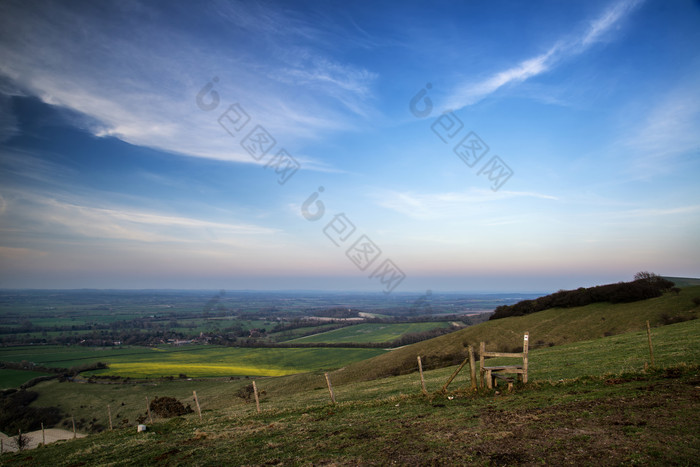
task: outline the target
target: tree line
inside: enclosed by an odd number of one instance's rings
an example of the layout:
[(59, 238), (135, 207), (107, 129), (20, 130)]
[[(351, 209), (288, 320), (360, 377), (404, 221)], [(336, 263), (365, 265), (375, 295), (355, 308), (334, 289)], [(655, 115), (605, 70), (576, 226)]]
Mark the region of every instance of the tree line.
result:
[(675, 289), (674, 283), (655, 274), (646, 271), (635, 274), (633, 281), (609, 284), (567, 291), (561, 290), (555, 293), (532, 300), (525, 300), (512, 305), (504, 305), (497, 307), (490, 319), (499, 319), (514, 316), (521, 316), (552, 308), (565, 308), (578, 307), (600, 302), (621, 303), (638, 301), (661, 296), (665, 292)]

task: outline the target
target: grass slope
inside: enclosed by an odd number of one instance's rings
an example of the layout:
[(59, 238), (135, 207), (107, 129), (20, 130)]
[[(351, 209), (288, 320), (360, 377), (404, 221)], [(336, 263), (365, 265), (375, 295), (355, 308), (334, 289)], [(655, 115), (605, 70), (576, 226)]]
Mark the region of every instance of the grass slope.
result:
[(288, 342), (311, 343), (383, 343), (393, 341), (408, 333), (415, 333), (427, 331), (438, 328), (444, 328), (450, 325), (448, 322), (426, 322), (424, 323), (406, 323), (390, 324), (368, 323), (360, 324), (320, 333), (305, 337), (295, 339)]
[[(658, 367), (646, 373), (639, 371), (645, 358), (646, 336), (642, 331), (532, 351), (532, 382), (509, 393), (461, 390), (444, 394), (420, 395), (418, 379), (415, 374), (336, 386), (337, 405), (331, 406), (320, 375), (310, 375), (318, 380), (317, 386), (295, 394), (294, 377), (259, 379), (258, 386), (266, 390), (260, 415), (255, 413), (255, 405), (233, 400), (227, 407), (221, 393), (243, 382), (215, 383), (207, 390), (204, 382), (186, 382), (200, 384), (197, 389), (205, 413), (202, 421), (195, 415), (155, 421), (146, 433), (137, 433), (133, 423), (130, 427), (15, 454), (4, 454), (0, 459), (1, 465), (196, 465), (337, 464), (387, 465), (462, 464), (493, 465), (513, 464), (592, 465), (694, 465), (700, 453), (700, 411), (697, 404), (700, 384), (700, 321), (696, 320), (655, 328), (653, 334)], [(444, 368), (426, 372), (429, 391), (438, 390), (454, 368)], [(133, 387), (135, 401), (143, 401), (149, 387)], [(467, 381), (460, 375), (451, 388), (465, 388)], [(218, 395), (222, 409), (206, 403)], [(605, 374), (609, 369), (636, 372)], [(574, 378), (560, 377), (568, 370)], [(50, 387), (51, 383), (43, 383), (36, 387)], [(63, 382), (65, 388), (77, 386)]]
[(471, 344), (478, 352), (479, 342), (485, 341), (489, 350), (513, 351), (522, 348), (522, 336), (527, 330), (530, 334), (530, 348), (533, 349), (597, 338), (645, 329), (647, 319), (653, 327), (663, 325), (666, 318), (679, 317), (683, 319), (692, 319), (697, 317), (699, 307), (693, 303), (693, 298), (700, 297), (700, 286), (683, 288), (679, 294), (668, 293), (660, 297), (638, 302), (620, 304), (598, 303), (583, 307), (562, 309), (555, 308), (520, 317), (513, 317), (485, 322), (447, 335), (394, 350), (386, 354), (347, 366), (342, 372), (337, 372), (333, 376), (341, 381), (365, 380), (416, 371), (416, 356), (421, 355), (424, 367), (434, 368), (458, 363), (467, 356), (466, 347)]

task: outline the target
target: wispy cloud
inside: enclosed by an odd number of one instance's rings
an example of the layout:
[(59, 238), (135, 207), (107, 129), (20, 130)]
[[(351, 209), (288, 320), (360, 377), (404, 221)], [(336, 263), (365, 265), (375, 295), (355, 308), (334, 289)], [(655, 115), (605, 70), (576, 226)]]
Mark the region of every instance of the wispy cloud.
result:
[[(4, 2), (0, 7), (0, 75), (48, 103), (78, 111), (94, 120), (89, 129), (98, 136), (112, 136), (133, 144), (192, 156), (247, 163), (257, 163), (217, 123), (218, 116), (233, 102), (240, 102), (256, 123), (261, 124), (277, 139), (280, 146), (292, 147), (305, 140), (316, 138), (328, 131), (353, 127), (357, 118), (370, 112), (371, 86), (376, 76), (370, 71), (326, 57), (315, 41), (322, 41), (322, 34), (312, 24), (288, 11), (276, 11), (270, 6), (245, 7), (246, 3), (231, 5), (219, 4), (215, 9), (194, 8), (202, 20), (202, 29), (172, 29), (167, 21), (148, 22), (149, 16), (166, 17), (170, 12), (158, 11), (156, 5), (111, 3), (97, 7), (88, 3), (29, 5), (18, 2)], [(195, 95), (214, 76), (218, 77), (217, 91), (221, 97), (221, 106), (213, 112), (202, 112), (195, 104)], [(207, 27), (220, 28), (224, 39), (236, 44), (236, 48), (214, 47), (208, 42)], [(10, 134), (13, 127), (12, 120), (0, 124)], [(225, 13), (229, 16), (216, 17), (212, 12)], [(302, 168), (314, 170), (314, 163)], [(271, 34), (260, 34), (261, 29)]]
[(6, 228), (0, 228), (6, 241), (19, 236), (33, 237), (44, 236), (49, 232), (51, 237), (79, 239), (109, 240), (154, 243), (208, 244), (212, 243), (236, 245), (258, 242), (257, 238), (280, 233), (276, 229), (245, 223), (225, 223), (123, 207), (95, 207), (82, 200), (68, 201), (42, 195), (25, 193), (14, 193), (11, 201), (3, 201), (7, 207), (2, 214)]
[(700, 134), (697, 130), (700, 126), (700, 98), (697, 92), (698, 72), (689, 79), (689, 83), (683, 83), (663, 95), (649, 110), (636, 112), (642, 115), (641, 119), (636, 118), (628, 126), (633, 126), (621, 140), (622, 151), (631, 155), (629, 169), (636, 177), (647, 178), (678, 169), (678, 157), (685, 156), (696, 157), (700, 152)]
[(486, 204), (510, 199), (523, 198), (533, 198), (554, 201), (559, 200), (555, 196), (531, 192), (522, 192), (502, 190), (495, 193), (487, 190), (477, 189), (472, 189), (462, 192), (424, 193), (389, 191), (383, 191), (375, 197), (379, 206), (392, 210), (412, 218), (422, 220), (431, 220), (463, 214), (469, 210), (480, 209)]
[(620, 0), (604, 11), (602, 15), (590, 22), (588, 26), (583, 33), (575, 37), (562, 39), (550, 47), (546, 52), (525, 60), (510, 68), (496, 73), (486, 79), (461, 85), (446, 99), (444, 109), (457, 110), (477, 102), (507, 85), (516, 84), (548, 71), (562, 61), (573, 55), (581, 53), (603, 39), (608, 32), (634, 9), (640, 4), (642, 0)]

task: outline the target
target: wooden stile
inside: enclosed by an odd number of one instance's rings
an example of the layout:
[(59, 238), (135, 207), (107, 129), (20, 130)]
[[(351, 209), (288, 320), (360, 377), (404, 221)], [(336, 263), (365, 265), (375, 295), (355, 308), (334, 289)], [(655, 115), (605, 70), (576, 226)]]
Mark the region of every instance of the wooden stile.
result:
[[(523, 352), (519, 353), (493, 352), (487, 352), (485, 349), (485, 342), (480, 342), (480, 385), (483, 389), (485, 383), (487, 388), (491, 389), (496, 379), (501, 379), (508, 382), (510, 390), (512, 387), (513, 378), (504, 376), (503, 374), (517, 374), (518, 378), (524, 383), (528, 383), (529, 332), (525, 332), (523, 340)], [(485, 357), (497, 357), (522, 358), (522, 364), (518, 365), (511, 365), (489, 366), (485, 366)]]

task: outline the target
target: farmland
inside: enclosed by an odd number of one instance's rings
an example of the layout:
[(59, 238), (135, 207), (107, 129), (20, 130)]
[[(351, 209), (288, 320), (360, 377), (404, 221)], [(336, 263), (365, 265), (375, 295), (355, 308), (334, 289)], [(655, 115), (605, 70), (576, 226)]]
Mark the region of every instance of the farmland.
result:
[(115, 376), (135, 378), (153, 378), (184, 375), (191, 377), (270, 376), (278, 376), (304, 372), (334, 369), (346, 364), (372, 357), (385, 352), (379, 349), (317, 349), (313, 348), (305, 349), (234, 348), (214, 346), (193, 345), (182, 347), (164, 346), (152, 348), (137, 347), (123, 348), (104, 348), (100, 349), (77, 347), (45, 346), (19, 347), (0, 350), (0, 360), (17, 362), (26, 361), (39, 365), (56, 368), (69, 368), (103, 361), (109, 365), (108, 369), (85, 372), (85, 376)]
[[(696, 403), (700, 354), (700, 321), (692, 320), (652, 329), (658, 365), (646, 372), (642, 370), (649, 357), (646, 332), (633, 332), (531, 351), (531, 382), (510, 393), (464, 390), (469, 386), (468, 372), (461, 373), (445, 395), (439, 390), (455, 367), (436, 369), (425, 373), (429, 396), (421, 396), (417, 373), (368, 381), (352, 381), (336, 384), (337, 405), (330, 405), (322, 374), (312, 374), (257, 379), (258, 387), (263, 390), (261, 415), (256, 413), (255, 405), (234, 396), (235, 391), (249, 381), (159, 381), (151, 385), (80, 385), (82, 397), (76, 393), (75, 384), (50, 381), (35, 387), (41, 394), (37, 404), (56, 404), (66, 411), (73, 407), (78, 418), (97, 417), (104, 428), (107, 404), (111, 403), (117, 426), (115, 430), (21, 454), (6, 454), (2, 461), (10, 465), (54, 465), (132, 463), (150, 464), (166, 460), (173, 464), (209, 463), (214, 464), (316, 463), (357, 464), (383, 463), (425, 464), (445, 462), (459, 464), (595, 464), (603, 448), (610, 464), (692, 465), (699, 454), (700, 415)], [(170, 394), (192, 405), (192, 390), (196, 390), (202, 403), (203, 420), (195, 414), (168, 420), (156, 419), (146, 434), (133, 430), (134, 417), (145, 414), (144, 396)], [(334, 379), (343, 371), (331, 373)], [(493, 321), (480, 326), (494, 326)]]
[[(0, 345), (43, 344), (63, 344), (99, 347), (126, 345), (154, 345), (185, 340), (236, 346), (251, 346), (257, 343), (276, 343), (348, 325), (369, 322), (387, 324), (403, 324), (407, 322), (448, 321), (519, 301), (524, 295), (397, 294), (389, 298), (381, 294), (344, 294), (332, 293), (189, 291), (119, 291), (81, 290), (75, 291), (0, 291)], [(479, 322), (478, 317), (464, 317), (468, 324)], [(345, 314), (355, 317), (356, 321), (344, 321)]]
[(9, 369), (0, 369), (0, 390), (17, 387), (36, 377), (45, 376), (49, 375), (49, 373), (32, 371)]

